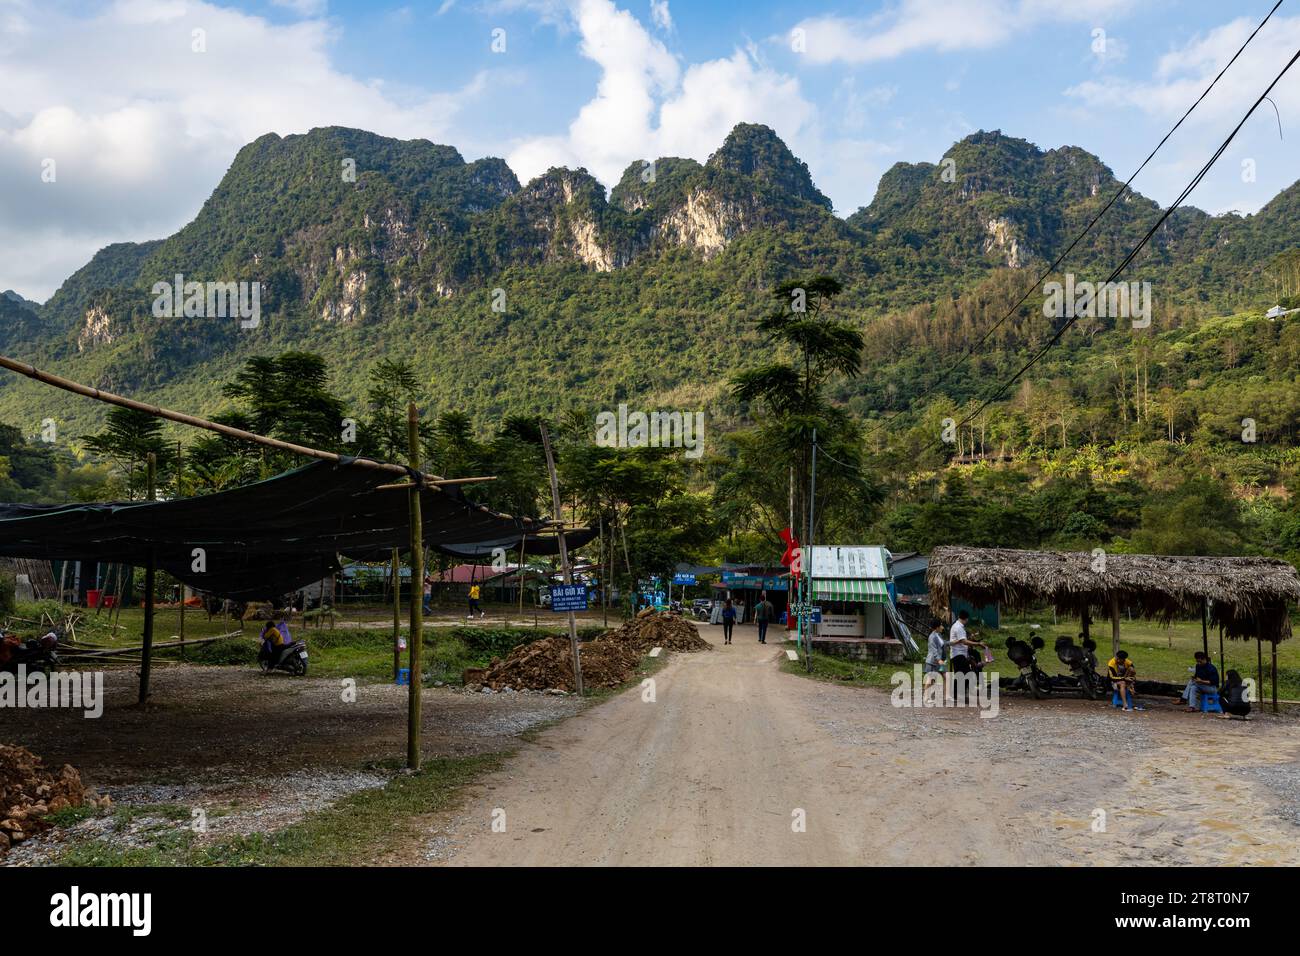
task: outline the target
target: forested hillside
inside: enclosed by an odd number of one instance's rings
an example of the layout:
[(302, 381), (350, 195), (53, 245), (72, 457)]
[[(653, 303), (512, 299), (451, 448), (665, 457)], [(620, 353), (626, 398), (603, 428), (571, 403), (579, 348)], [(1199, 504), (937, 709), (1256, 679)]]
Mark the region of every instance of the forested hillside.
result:
[[(332, 127), (293, 137), (265, 136), (243, 148), (194, 221), (169, 238), (104, 248), (42, 305), (0, 295), (0, 342), (6, 354), (95, 385), (202, 414), (230, 411), (225, 386), (254, 358), (309, 351), (326, 358), (327, 387), (346, 406), (364, 410), (370, 373), (381, 358), (407, 361), (432, 412), (455, 410), (486, 436), (512, 415), (589, 416), (625, 401), (647, 408), (704, 409), (712, 454), (743, 467), (735, 444), (763, 410), (733, 395), (732, 376), (784, 354), (755, 324), (770, 308), (769, 289), (800, 276), (833, 275), (843, 288), (827, 300), (832, 315), (864, 336), (860, 374), (834, 377), (827, 393), (853, 423), (858, 460), (873, 489), (850, 511), (828, 516), (847, 535), (875, 534), (902, 548), (984, 536), (982, 543), (1127, 542), (1159, 522), (1160, 493), (1201, 478), (1218, 484), (1189, 492), (1236, 510), (1213, 546), (1290, 552), (1300, 548), (1300, 525), (1287, 532), (1300, 414), (1300, 337), (1294, 315), (1268, 320), (1262, 312), (1300, 292), (1300, 183), (1251, 217), (1178, 210), (1123, 278), (1151, 284), (1151, 327), (1109, 317), (1080, 320), (1030, 374), (976, 419), (943, 441), (944, 422), (972, 411), (1060, 327), (1036, 287), (1016, 313), (994, 328), (1046, 263), (1082, 229), (1120, 185), (1109, 168), (1077, 146), (1047, 150), (998, 132), (979, 132), (954, 144), (939, 163), (898, 164), (884, 175), (873, 203), (842, 220), (802, 164), (767, 127), (741, 124), (705, 163), (666, 156), (632, 163), (609, 194), (586, 170), (554, 169), (524, 185), (499, 158), (466, 162), (454, 148)], [(104, 408), (8, 375), (0, 380), (0, 419), (30, 438), (48, 417), (59, 422), (60, 447), (77, 454), (103, 421)], [(260, 283), (258, 327), (242, 329), (235, 318), (155, 316), (153, 286), (184, 281)], [(1120, 200), (1059, 270), (1100, 281), (1160, 214), (1155, 203), (1133, 193)], [(767, 534), (753, 511), (733, 527)]]

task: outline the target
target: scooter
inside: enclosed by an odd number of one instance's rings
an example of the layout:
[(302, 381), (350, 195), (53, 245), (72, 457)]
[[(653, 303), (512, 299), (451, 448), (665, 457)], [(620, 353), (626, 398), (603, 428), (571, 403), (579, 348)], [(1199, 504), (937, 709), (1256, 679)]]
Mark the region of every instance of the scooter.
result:
[(298, 640), (279, 647), (273, 647), (264, 640), (258, 658), (259, 666), (264, 674), (268, 674), (277, 669), (286, 671), (296, 676), (305, 676), (308, 668), (308, 656), (307, 647), (304, 641)]
[(1055, 645), (1055, 651), (1059, 660), (1070, 668), (1072, 678), (1087, 699), (1094, 700), (1103, 695), (1105, 679), (1096, 673), (1095, 644), (1090, 638), (1086, 639), (1083, 647), (1076, 646), (1072, 638), (1067, 635), (1058, 636)]
[(16, 674), (19, 666), (24, 665), (27, 673), (40, 671), (48, 675), (61, 665), (56, 650), (62, 632), (60, 628), (47, 633), (40, 638), (35, 638), (19, 643), (13, 635), (4, 635), (8, 652), (0, 666), (0, 670)]
[(1008, 638), (1007, 647), (1008, 658), (1020, 669), (1020, 675), (1012, 686), (1018, 688), (1027, 689), (1035, 699), (1042, 699), (1050, 695), (1053, 689), (1052, 680), (1037, 664), (1036, 652), (1045, 646), (1043, 639), (1035, 635), (1029, 643), (1012, 638)]

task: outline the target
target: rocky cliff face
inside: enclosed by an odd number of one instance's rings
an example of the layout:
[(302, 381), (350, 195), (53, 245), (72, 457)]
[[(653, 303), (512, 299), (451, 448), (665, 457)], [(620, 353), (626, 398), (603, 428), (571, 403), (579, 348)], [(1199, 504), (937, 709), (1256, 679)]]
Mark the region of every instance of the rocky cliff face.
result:
[(96, 305), (86, 310), (81, 327), (76, 338), (77, 351), (81, 352), (98, 345), (111, 344), (115, 338), (113, 318), (102, 305)]

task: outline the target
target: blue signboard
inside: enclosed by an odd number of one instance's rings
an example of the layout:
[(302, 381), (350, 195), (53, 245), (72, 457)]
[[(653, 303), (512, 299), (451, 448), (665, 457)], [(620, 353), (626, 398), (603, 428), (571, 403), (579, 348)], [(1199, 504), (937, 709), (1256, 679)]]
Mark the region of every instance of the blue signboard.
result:
[(680, 572), (674, 573), (673, 582), (674, 585), (697, 585), (696, 577), (693, 573)]
[(586, 585), (554, 585), (550, 587), (551, 603), (551, 610), (555, 612), (565, 612), (582, 611), (588, 609), (588, 591)]
[(742, 589), (780, 591), (788, 591), (788, 578), (780, 577), (767, 577), (743, 574), (739, 572), (723, 572), (723, 583), (726, 587), (734, 589)]

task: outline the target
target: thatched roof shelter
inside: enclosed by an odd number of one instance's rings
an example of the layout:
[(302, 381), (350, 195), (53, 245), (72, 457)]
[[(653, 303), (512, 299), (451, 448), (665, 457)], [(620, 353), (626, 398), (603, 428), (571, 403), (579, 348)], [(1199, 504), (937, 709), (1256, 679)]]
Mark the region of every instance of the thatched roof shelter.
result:
[(948, 546), (934, 549), (926, 575), (934, 606), (948, 607), (952, 596), (961, 597), (977, 606), (994, 602), (1019, 608), (1046, 603), (1065, 613), (1084, 614), (1092, 607), (1114, 615), (1121, 606), (1146, 617), (1167, 621), (1176, 617), (1200, 617), (1208, 602), (1209, 620), (1224, 627), (1224, 633), (1233, 638), (1259, 638), (1275, 643), (1291, 636), (1289, 605), (1300, 602), (1300, 578), (1292, 564), (1272, 558), (1169, 556), (1109, 553), (1029, 551)]

